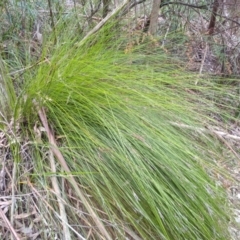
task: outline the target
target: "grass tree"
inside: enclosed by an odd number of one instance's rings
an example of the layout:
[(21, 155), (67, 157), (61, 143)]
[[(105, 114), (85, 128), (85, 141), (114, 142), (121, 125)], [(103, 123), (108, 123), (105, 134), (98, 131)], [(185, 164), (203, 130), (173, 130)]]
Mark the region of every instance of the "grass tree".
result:
[[(214, 104), (213, 98), (220, 92), (211, 82), (202, 79), (198, 85), (194, 85), (195, 76), (184, 72), (180, 63), (172, 60), (150, 40), (141, 45), (128, 45), (129, 39), (117, 33), (115, 25), (107, 24), (97, 34), (90, 36), (80, 44), (74, 35), (74, 26), (58, 30), (58, 41), (56, 46), (47, 48), (47, 44), (34, 74), (24, 73), (24, 83), (17, 95), (5, 67), (1, 68), (1, 88), (6, 97), (1, 97), (1, 140), (4, 144), (2, 154), (10, 159), (4, 163), (8, 173), (7, 179), (12, 185), (11, 189), (4, 191), (13, 197), (7, 214), (12, 233), (30, 237), (36, 234), (42, 239), (50, 239), (54, 237), (61, 239), (162, 239), (170, 240), (189, 239), (213, 239), (224, 240), (228, 239), (225, 191), (213, 179), (218, 168), (213, 164), (218, 158), (219, 145), (212, 137), (196, 130), (213, 121), (209, 112), (220, 111)], [(183, 124), (192, 128), (182, 128)], [(206, 89), (212, 96), (205, 94)]]

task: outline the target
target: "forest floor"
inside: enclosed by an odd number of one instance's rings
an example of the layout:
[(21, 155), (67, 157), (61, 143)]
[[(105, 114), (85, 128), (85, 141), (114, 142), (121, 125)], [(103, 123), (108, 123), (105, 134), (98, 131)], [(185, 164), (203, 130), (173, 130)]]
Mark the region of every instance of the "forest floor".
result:
[(238, 181), (231, 183), (227, 190), (229, 200), (231, 204), (231, 208), (233, 213), (234, 218), (231, 222), (229, 228), (232, 238), (232, 240), (240, 240), (240, 165), (238, 162), (237, 164), (231, 167), (228, 167), (229, 172), (230, 172), (232, 177), (236, 180)]
[[(227, 191), (229, 201), (232, 212), (231, 213), (231, 219), (229, 227), (229, 230), (231, 234), (232, 240), (240, 240), (240, 160), (240, 143), (239, 143), (240, 135), (240, 126), (236, 126), (236, 123), (232, 128), (233, 130), (229, 133), (232, 134), (238, 138), (239, 138), (235, 140), (231, 139), (223, 139), (223, 141), (226, 146), (233, 155), (232, 154), (230, 158), (229, 152), (225, 152), (224, 154), (224, 158), (227, 159), (227, 160), (224, 167), (227, 171), (227, 173), (231, 175), (232, 181), (228, 178), (223, 178), (221, 181), (224, 187)], [(232, 217), (233, 214), (233, 219)]]

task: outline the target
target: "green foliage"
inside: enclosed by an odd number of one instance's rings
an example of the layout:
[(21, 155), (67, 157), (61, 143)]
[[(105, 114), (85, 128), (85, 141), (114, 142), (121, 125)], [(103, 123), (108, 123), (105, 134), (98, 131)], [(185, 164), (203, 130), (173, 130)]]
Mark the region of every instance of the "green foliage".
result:
[[(207, 114), (209, 99), (202, 100), (206, 104), (198, 104), (199, 96), (192, 94), (189, 89), (197, 90), (199, 86), (193, 86), (191, 82), (192, 76), (183, 72), (178, 64), (167, 58), (161, 49), (153, 48), (151, 41), (141, 46), (134, 46), (126, 53), (127, 44), (123, 44), (127, 39), (114, 32), (114, 25), (104, 27), (99, 33), (89, 38), (81, 45), (76, 40), (59, 42), (52, 53), (48, 61), (40, 65), (36, 77), (28, 80), (18, 103), (22, 111), (19, 117), (31, 131), (38, 120), (36, 104), (45, 108), (50, 125), (53, 129), (61, 151), (75, 178), (85, 193), (89, 203), (94, 208), (113, 238), (124, 239), (132, 232), (142, 239), (207, 239), (228, 240), (227, 224), (228, 220), (225, 210), (225, 197), (221, 188), (217, 186), (204, 169), (214, 169), (212, 158), (217, 157), (216, 146), (210, 143), (212, 139), (206, 136), (197, 136), (188, 130), (177, 127), (172, 123), (182, 123), (194, 127), (199, 127), (210, 118)], [(48, 184), (49, 172), (48, 163), (41, 160), (41, 154), (35, 153), (33, 177), (37, 175), (37, 180)], [(69, 205), (67, 209), (71, 217), (68, 222), (73, 225), (82, 219), (75, 214), (70, 202), (65, 195)], [(36, 146), (35, 151), (44, 150), (48, 144), (47, 138), (42, 137), (42, 143)], [(88, 231), (79, 223), (74, 229), (86, 237)], [(64, 38), (74, 39), (66, 28), (62, 33)], [(58, 167), (58, 174), (66, 179), (70, 178)], [(101, 239), (99, 229), (93, 229), (96, 239)], [(89, 218), (87, 212), (83, 218)], [(32, 134), (33, 142), (36, 136)], [(84, 204), (82, 208), (86, 211)]]

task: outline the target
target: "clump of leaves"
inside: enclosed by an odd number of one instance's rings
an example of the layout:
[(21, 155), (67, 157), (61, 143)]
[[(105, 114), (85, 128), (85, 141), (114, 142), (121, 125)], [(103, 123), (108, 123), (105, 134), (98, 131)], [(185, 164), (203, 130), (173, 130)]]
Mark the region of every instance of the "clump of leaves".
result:
[[(61, 224), (70, 229), (70, 234), (74, 237), (97, 239), (125, 239), (129, 237), (136, 239), (220, 239), (224, 240), (228, 238), (227, 224), (228, 218), (225, 209), (225, 196), (222, 190), (206, 172), (205, 168), (214, 169), (213, 158), (217, 157), (217, 147), (211, 144), (211, 138), (176, 126), (180, 123), (194, 127), (201, 126), (201, 121), (210, 117), (205, 115), (207, 104), (200, 105), (196, 95), (190, 91), (191, 86), (191, 76), (183, 72), (179, 66), (161, 51), (144, 51), (148, 45), (136, 46), (126, 53), (125, 39), (120, 38), (112, 26), (107, 26), (81, 44), (69, 36), (67, 30), (62, 32), (63, 38), (67, 36), (71, 41), (62, 41), (55, 49), (49, 59), (40, 65), (36, 76), (26, 82), (22, 95), (16, 104), (15, 119), (22, 122), (23, 134), (34, 142), (32, 151), (34, 168), (29, 174), (35, 187), (44, 186), (45, 190), (52, 186), (50, 179), (52, 175), (57, 176), (60, 193), (51, 190), (52, 197), (45, 208), (54, 213), (48, 220), (53, 226), (56, 220), (61, 223), (57, 228), (61, 231)], [(67, 222), (60, 217), (54, 199), (62, 199), (67, 213)], [(42, 133), (38, 142), (33, 130), (38, 125), (44, 125), (48, 138)], [(43, 154), (49, 150), (55, 154), (55, 172), (49, 165), (51, 154), (47, 157)]]

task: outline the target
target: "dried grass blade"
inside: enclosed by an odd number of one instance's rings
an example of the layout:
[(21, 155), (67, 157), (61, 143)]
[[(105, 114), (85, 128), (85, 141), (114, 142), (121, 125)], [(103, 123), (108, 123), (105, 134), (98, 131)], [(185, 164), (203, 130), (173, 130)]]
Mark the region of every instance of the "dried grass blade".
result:
[(97, 226), (101, 232), (105, 237), (107, 240), (111, 240), (112, 239), (108, 233), (106, 229), (88, 202), (84, 195), (79, 188), (74, 178), (71, 174), (71, 172), (62, 154), (58, 148), (56, 142), (56, 141), (49, 127), (45, 111), (42, 107), (38, 110), (38, 114), (44, 127), (45, 128), (48, 139), (51, 146), (51, 150), (63, 168), (67, 173), (70, 173), (69, 176), (68, 180), (72, 185), (74, 189), (86, 208), (92, 217)]
[(0, 209), (0, 216), (9, 228), (12, 233), (12, 234), (16, 240), (20, 240), (20, 239), (17, 234), (12, 225), (3, 212), (1, 208)]

